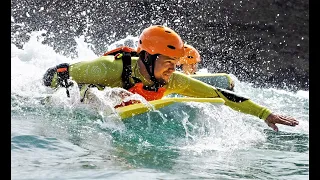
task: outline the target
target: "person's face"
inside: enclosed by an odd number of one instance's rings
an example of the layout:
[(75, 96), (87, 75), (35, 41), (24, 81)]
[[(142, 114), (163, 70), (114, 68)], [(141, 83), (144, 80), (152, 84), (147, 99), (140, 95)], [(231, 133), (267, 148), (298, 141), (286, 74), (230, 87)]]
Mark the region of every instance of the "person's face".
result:
[(155, 77), (159, 82), (163, 82), (168, 83), (169, 79), (175, 70), (176, 68), (176, 64), (178, 60), (170, 57), (169, 56), (159, 55), (155, 62), (154, 73)]
[(183, 64), (182, 67), (182, 69), (184, 73), (189, 75), (190, 74), (194, 74), (197, 70), (197, 64)]

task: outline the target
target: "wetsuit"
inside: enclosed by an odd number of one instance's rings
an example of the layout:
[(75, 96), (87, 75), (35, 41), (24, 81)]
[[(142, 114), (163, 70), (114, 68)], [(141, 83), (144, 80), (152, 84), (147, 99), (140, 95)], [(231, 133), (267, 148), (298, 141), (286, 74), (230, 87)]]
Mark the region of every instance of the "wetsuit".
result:
[[(213, 98), (219, 97), (225, 100), (225, 104), (235, 110), (256, 116), (264, 120), (271, 114), (270, 110), (253, 102), (248, 99), (237, 95), (230, 91), (214, 87), (193, 78), (191, 78), (184, 74), (176, 71), (171, 76), (168, 84), (164, 86), (166, 89), (164, 96), (174, 93), (190, 97)], [(123, 84), (121, 76), (123, 68), (123, 62), (120, 60), (115, 60), (114, 56), (103, 56), (91, 61), (85, 61), (72, 64), (69, 67), (69, 72), (70, 78), (80, 84), (91, 84), (98, 85), (98, 87), (102, 87), (106, 86), (111, 87), (123, 87)], [(152, 82), (148, 81), (140, 74), (137, 63), (138, 57), (131, 57), (132, 76), (140, 79), (144, 85), (152, 85)], [(56, 88), (57, 86), (57, 76), (55, 73), (51, 83), (51, 87)]]

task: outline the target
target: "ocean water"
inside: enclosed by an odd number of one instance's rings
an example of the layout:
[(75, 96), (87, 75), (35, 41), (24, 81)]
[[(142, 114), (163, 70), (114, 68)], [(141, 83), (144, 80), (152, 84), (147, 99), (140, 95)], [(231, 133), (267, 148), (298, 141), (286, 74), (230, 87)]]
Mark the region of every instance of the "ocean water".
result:
[[(271, 109), (275, 112), (291, 116), (299, 120), (299, 125), (295, 127), (279, 125), (279, 132), (275, 132), (262, 121), (256, 117), (237, 112), (224, 105), (216, 105), (204, 103), (189, 103), (173, 105), (160, 111), (152, 112), (123, 121), (113, 114), (113, 106), (116, 101), (115, 95), (120, 89), (110, 88), (96, 94), (101, 99), (97, 104), (80, 104), (77, 88), (70, 89), (71, 98), (66, 98), (64, 89), (56, 92), (42, 85), (42, 76), (48, 68), (64, 62), (72, 63), (97, 57), (85, 44), (82, 37), (77, 38), (79, 58), (75, 59), (68, 58), (57, 53), (50, 47), (41, 43), (41, 32), (33, 32), (30, 40), (24, 45), (23, 49), (18, 49), (15, 45), (11, 44), (11, 172), (11, 179), (111, 179), (224, 179), (228, 180), (237, 179), (271, 179), (296, 180), (309, 179), (309, 91), (303, 91), (293, 92), (271, 88), (257, 88), (246, 82), (240, 82), (234, 75), (235, 85), (235, 92)], [(137, 37), (128, 37), (110, 45), (110, 49), (121, 44), (129, 44), (136, 41)], [(42, 99), (52, 94), (53, 100), (49, 105), (42, 103)]]

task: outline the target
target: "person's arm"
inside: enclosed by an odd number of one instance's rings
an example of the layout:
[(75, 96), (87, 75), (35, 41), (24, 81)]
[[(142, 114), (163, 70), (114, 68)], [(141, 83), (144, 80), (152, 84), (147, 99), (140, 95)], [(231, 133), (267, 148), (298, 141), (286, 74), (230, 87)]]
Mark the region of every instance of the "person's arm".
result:
[(171, 93), (175, 93), (180, 94), (186, 96), (195, 97), (212, 98), (219, 97), (225, 100), (225, 105), (226, 105), (235, 110), (243, 113), (250, 114), (266, 121), (267, 124), (275, 130), (277, 131), (277, 128), (274, 123), (278, 123), (293, 126), (297, 125), (299, 123), (295, 119), (283, 116), (273, 114), (269, 109), (254, 102), (247, 98), (238, 95), (231, 91), (226, 90), (217, 88), (193, 78), (191, 78), (181, 73), (174, 73), (167, 88), (168, 89), (165, 95)]
[(235, 94), (234, 92), (214, 87), (201, 81), (187, 76), (181, 73), (174, 73), (174, 74), (168, 87), (167, 93), (177, 93), (181, 95), (192, 97), (213, 98), (219, 97), (225, 100), (225, 105), (226, 105), (233, 109), (244, 113), (253, 115), (265, 120), (267, 116), (271, 114), (271, 111), (266, 108), (255, 103), (248, 99)]
[[(122, 74), (122, 61), (120, 60), (115, 61), (113, 56), (103, 56), (96, 59), (89, 61), (83, 61), (72, 64), (69, 65), (69, 77), (78, 84), (92, 84), (103, 88), (103, 87), (107, 86), (112, 87), (122, 87), (121, 72)], [(53, 72), (53, 77), (50, 83), (50, 87), (57, 88), (58, 84), (57, 79), (57, 72)], [(51, 67), (48, 71), (52, 69)]]
[(69, 74), (71, 78), (79, 84), (95, 84), (112, 87), (121, 87), (122, 85), (121, 77), (122, 69), (122, 62), (121, 60), (117, 60), (115, 61), (113, 56), (102, 56), (94, 60), (88, 61), (84, 61), (73, 64), (70, 65), (69, 70)]

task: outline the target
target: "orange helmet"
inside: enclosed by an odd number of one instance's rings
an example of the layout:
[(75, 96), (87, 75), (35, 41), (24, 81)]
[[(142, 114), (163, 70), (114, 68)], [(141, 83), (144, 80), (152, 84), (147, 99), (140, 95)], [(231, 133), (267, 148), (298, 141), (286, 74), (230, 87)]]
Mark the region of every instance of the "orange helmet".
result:
[(184, 49), (185, 54), (184, 57), (181, 58), (179, 62), (179, 64), (195, 64), (200, 62), (201, 60), (200, 54), (199, 53), (193, 46), (186, 44), (184, 45), (185, 51)]
[(183, 46), (184, 44), (181, 38), (176, 32), (171, 29), (170, 28), (159, 25), (154, 25), (144, 29), (139, 38), (138, 46), (137, 48), (137, 52), (139, 53), (143, 50), (147, 52), (152, 55), (157, 54), (159, 54), (171, 57), (177, 59), (183, 56), (184, 54), (184, 50)]

